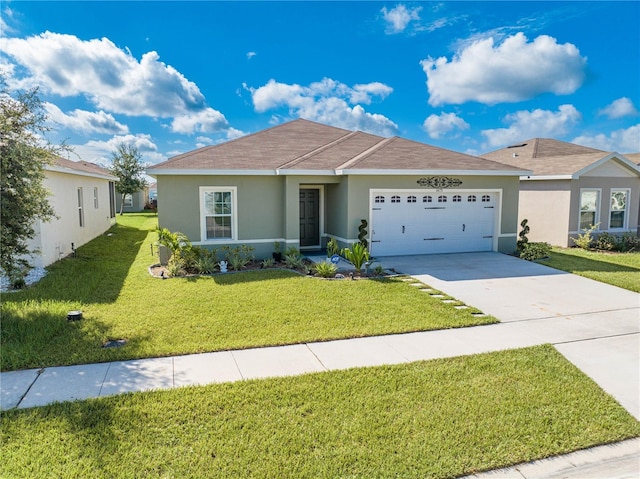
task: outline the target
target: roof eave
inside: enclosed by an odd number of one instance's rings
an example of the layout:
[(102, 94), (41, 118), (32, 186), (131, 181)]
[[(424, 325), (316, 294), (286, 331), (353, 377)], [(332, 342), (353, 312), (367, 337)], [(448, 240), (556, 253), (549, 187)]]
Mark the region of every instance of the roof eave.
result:
[(569, 174), (559, 175), (536, 175), (530, 174), (532, 175), (524, 175), (520, 177), (520, 181), (527, 181), (548, 180), (565, 180), (578, 179), (573, 175)]
[(110, 181), (120, 181), (117, 177), (111, 175), (98, 173), (99, 172), (92, 172), (74, 169), (70, 168), (62, 167), (55, 165), (47, 165), (44, 170), (55, 172), (75, 175), (80, 176), (90, 177), (102, 179)]
[(464, 170), (416, 169), (347, 169), (345, 170), (336, 170), (336, 175), (371, 175), (375, 176), (382, 175), (391, 175), (395, 176), (404, 175), (436, 175), (440, 176), (444, 175), (467, 176), (515, 176), (519, 177), (533, 173), (528, 170)]
[(276, 169), (260, 170), (256, 170), (242, 169), (236, 170), (200, 169), (148, 169), (144, 172), (150, 176), (155, 178), (158, 176), (193, 176), (197, 175), (212, 176), (274, 176), (278, 174)]

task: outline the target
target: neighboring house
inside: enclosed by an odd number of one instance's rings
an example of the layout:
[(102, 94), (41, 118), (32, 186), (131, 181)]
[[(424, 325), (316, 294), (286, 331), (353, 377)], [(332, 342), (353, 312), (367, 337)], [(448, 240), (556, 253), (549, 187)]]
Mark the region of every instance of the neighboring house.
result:
[(159, 198), (159, 226), (185, 233), (194, 244), (215, 247), (228, 244), (245, 244), (255, 247), (257, 258), (270, 256), (275, 242), (304, 249), (322, 249), (331, 236), (343, 247), (358, 241), (358, 226), (366, 219), (371, 252), (376, 256), (477, 251), (514, 252), (516, 244), (519, 177), (530, 171), (396, 137), (388, 138), (346, 130), (300, 119), (222, 144), (201, 148), (172, 158), (147, 170), (147, 174), (155, 177), (162, 194)]
[(157, 183), (155, 182), (148, 185), (148, 189), (149, 201), (153, 201), (157, 199)]
[(481, 157), (534, 171), (532, 175), (522, 175), (520, 186), (519, 221), (526, 218), (531, 229), (529, 241), (544, 241), (553, 245), (565, 247), (574, 245), (570, 239), (595, 224), (598, 232), (620, 233), (632, 230), (637, 232), (640, 203), (640, 168), (625, 156), (618, 153), (604, 151), (551, 139), (535, 138), (486, 154)]
[(111, 175), (108, 170), (91, 163), (82, 161), (77, 162), (56, 157), (53, 164), (46, 167), (45, 187), (50, 193), (49, 201), (58, 217), (46, 222), (38, 220), (34, 227), (36, 235), (29, 243), (30, 249), (40, 251), (32, 256), (32, 264), (36, 267), (44, 267), (72, 253), (74, 249), (88, 242), (103, 233), (115, 223), (115, 183), (118, 179)]
[[(123, 212), (140, 212), (144, 210), (146, 205), (149, 203), (149, 191), (148, 187), (143, 188), (143, 189), (133, 193), (124, 195), (124, 205)], [(116, 209), (120, 213), (123, 200), (123, 195), (116, 192)]]

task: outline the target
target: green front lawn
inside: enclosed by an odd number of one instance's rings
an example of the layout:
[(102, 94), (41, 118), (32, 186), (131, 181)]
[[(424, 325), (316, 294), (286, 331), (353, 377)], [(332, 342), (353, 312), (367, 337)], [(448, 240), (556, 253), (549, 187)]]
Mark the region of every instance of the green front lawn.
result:
[(1, 413), (0, 444), (0, 477), (58, 478), (129, 478), (168, 477), (191, 478), (448, 478), (519, 463), (640, 435), (640, 424), (593, 382), (548, 345), (533, 348), (393, 366), (357, 369), (158, 392), (132, 394)]
[[(302, 276), (289, 271), (272, 269), (222, 275), (162, 280), (151, 276), (147, 268), (158, 259), (151, 255), (151, 244), (157, 236), (152, 231), (158, 221), (152, 213), (118, 216), (118, 225), (105, 235), (78, 249), (78, 256), (60, 261), (50, 267), (48, 275), (36, 285), (23, 292), (3, 294), (1, 340), (3, 370), (86, 363), (295, 343), (465, 326), (495, 322), (494, 318), (472, 316), (473, 309), (459, 310), (398, 279), (330, 281)], [(109, 339), (126, 339), (129, 343), (124, 348), (105, 349), (101, 346)], [(85, 319), (79, 322), (67, 322), (67, 311), (82, 309)]]
[(578, 248), (563, 249), (554, 247), (549, 260), (540, 261), (539, 263), (558, 269), (640, 293), (640, 252), (626, 253), (616, 253), (589, 251)]

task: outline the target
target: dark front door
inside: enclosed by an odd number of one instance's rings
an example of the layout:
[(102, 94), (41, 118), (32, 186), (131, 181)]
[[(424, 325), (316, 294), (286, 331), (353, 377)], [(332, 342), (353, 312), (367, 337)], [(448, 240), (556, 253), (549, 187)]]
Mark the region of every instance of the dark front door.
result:
[(319, 189), (300, 189), (300, 247), (311, 246), (316, 246), (320, 245), (319, 219)]

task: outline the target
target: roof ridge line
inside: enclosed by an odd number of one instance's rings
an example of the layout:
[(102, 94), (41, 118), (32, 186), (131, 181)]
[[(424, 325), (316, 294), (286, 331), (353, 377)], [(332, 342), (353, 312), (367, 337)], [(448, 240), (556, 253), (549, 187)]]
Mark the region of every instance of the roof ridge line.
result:
[(294, 166), (307, 159), (353, 136), (359, 132), (357, 131), (351, 131), (339, 138), (319, 147), (296, 158), (276, 168), (276, 170), (288, 168)]
[(341, 170), (350, 167), (359, 162), (365, 158), (389, 143), (394, 140), (398, 138), (396, 135), (392, 137), (382, 139), (374, 145), (342, 164), (337, 167), (336, 170)]
[(538, 158), (538, 155), (537, 157), (539, 142), (540, 138), (535, 138), (534, 141), (534, 145), (533, 149), (532, 158)]

